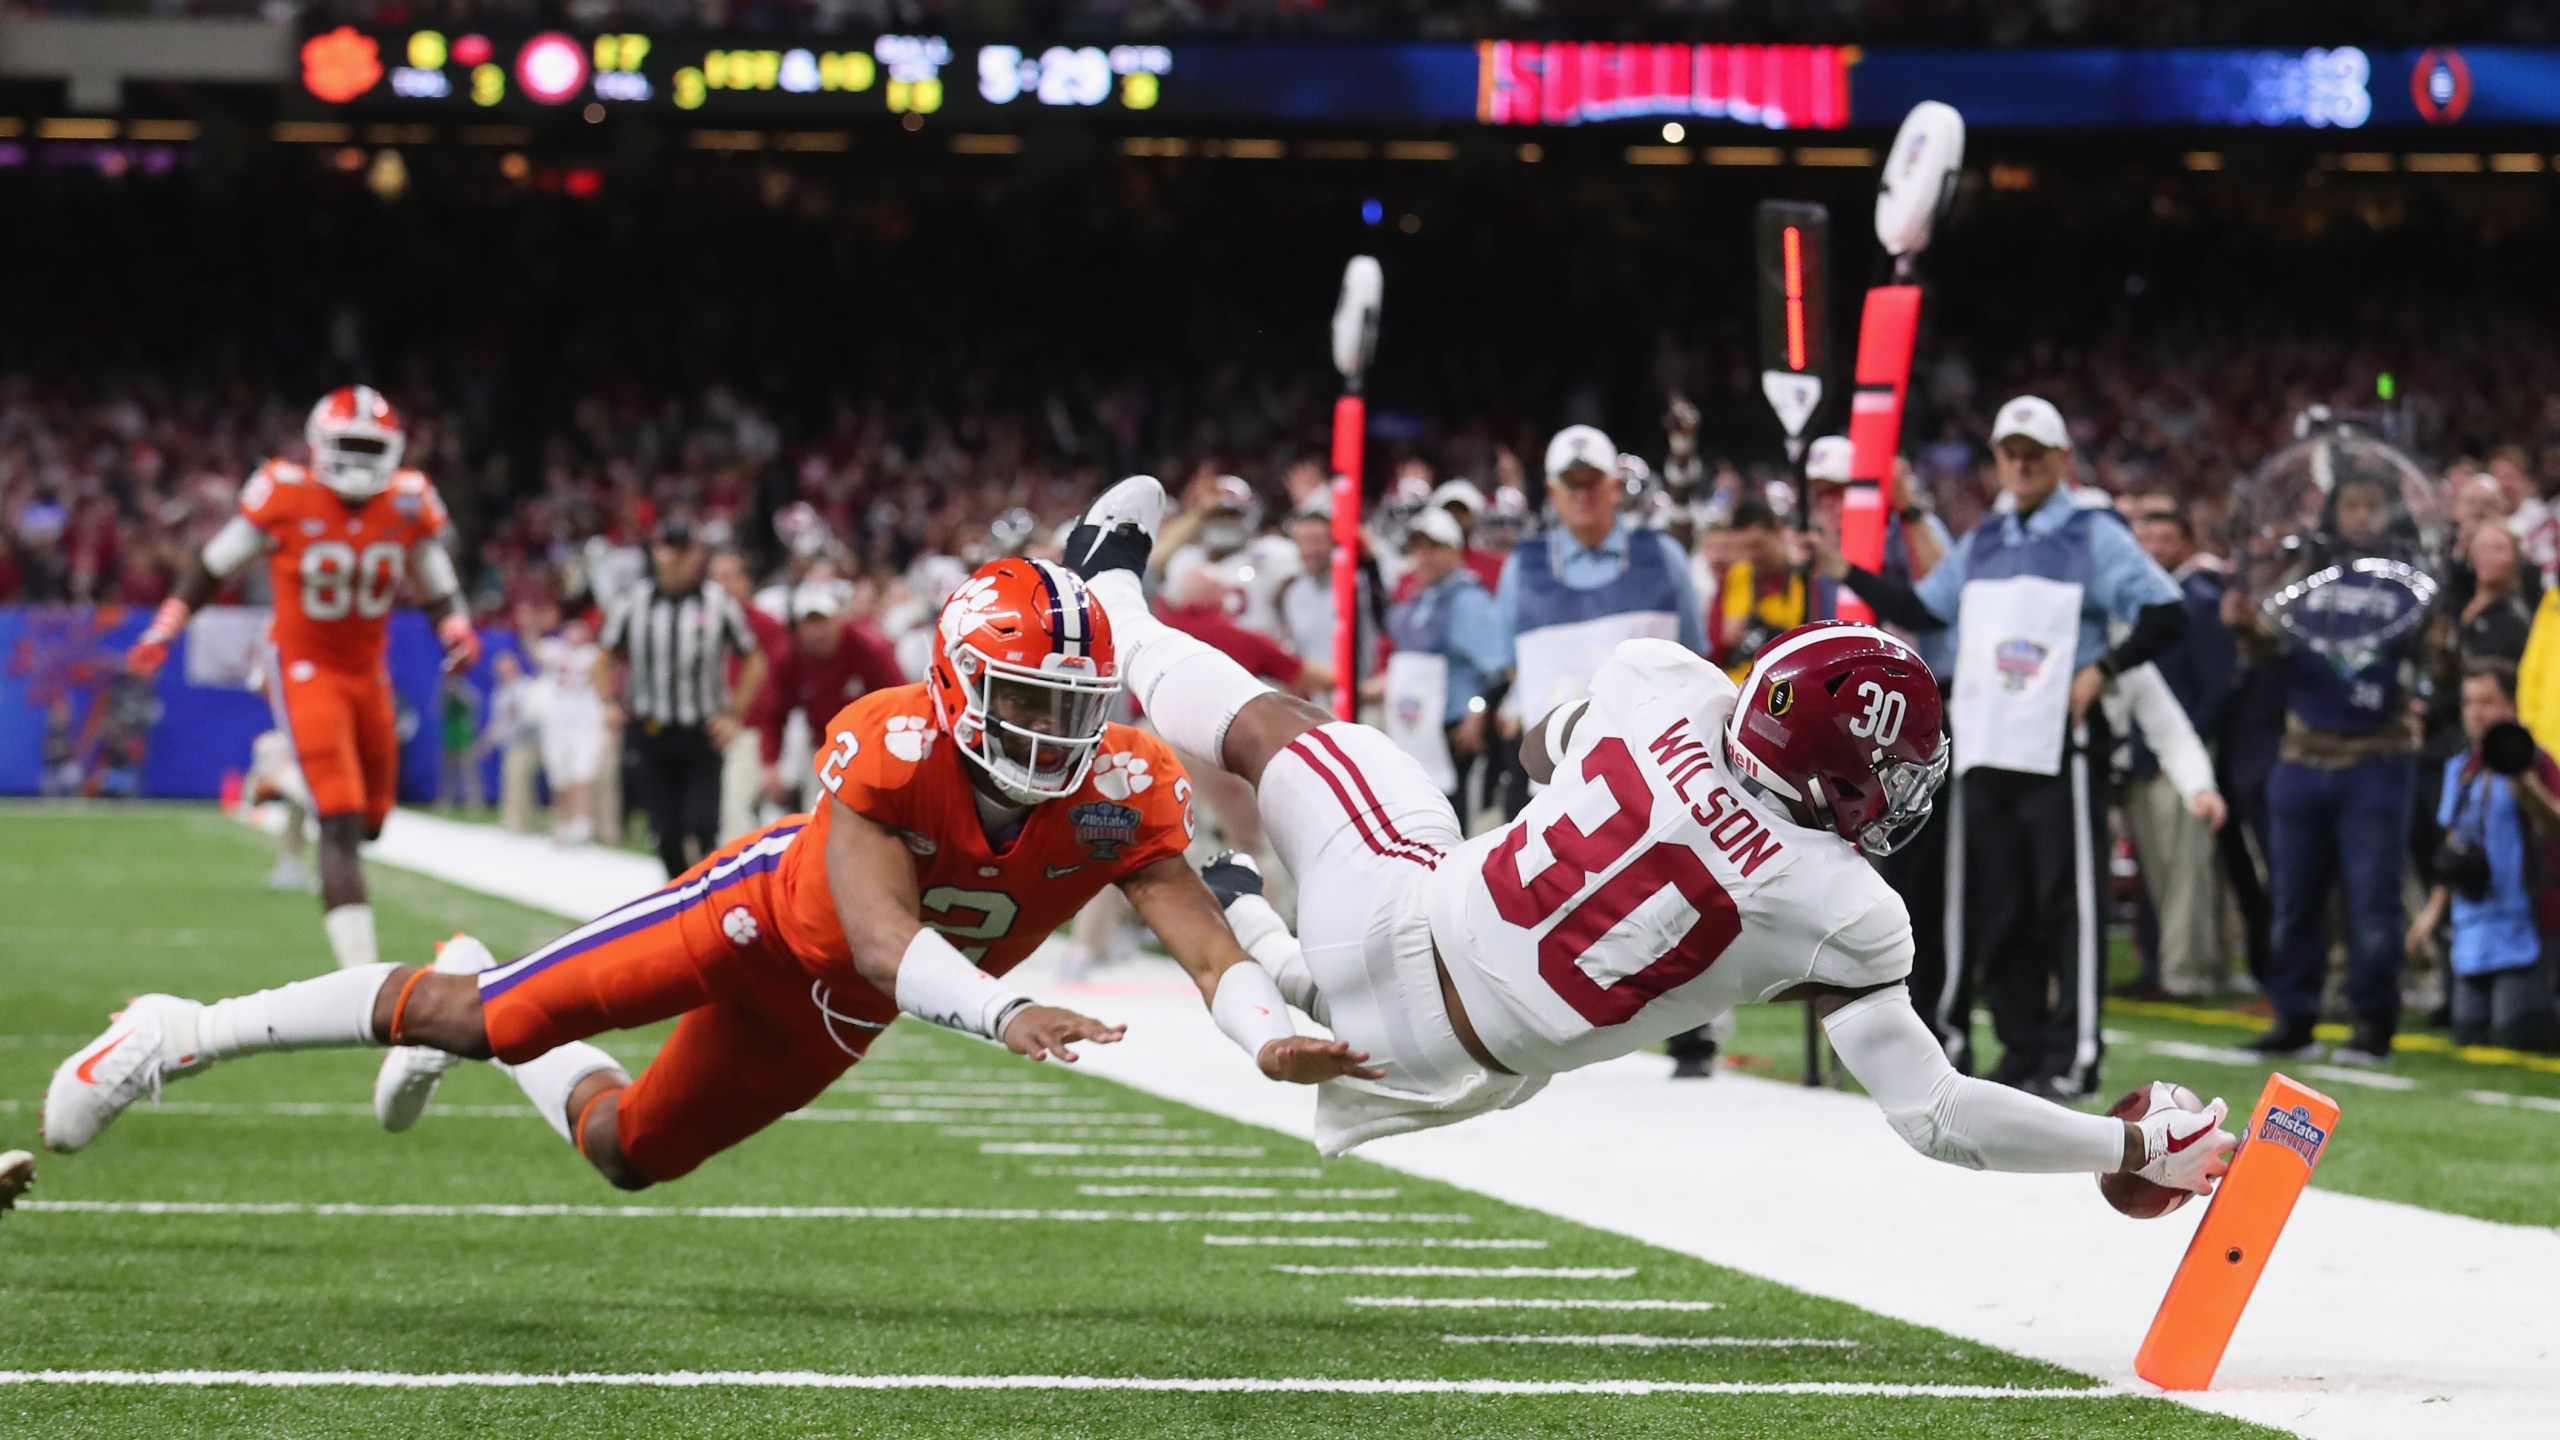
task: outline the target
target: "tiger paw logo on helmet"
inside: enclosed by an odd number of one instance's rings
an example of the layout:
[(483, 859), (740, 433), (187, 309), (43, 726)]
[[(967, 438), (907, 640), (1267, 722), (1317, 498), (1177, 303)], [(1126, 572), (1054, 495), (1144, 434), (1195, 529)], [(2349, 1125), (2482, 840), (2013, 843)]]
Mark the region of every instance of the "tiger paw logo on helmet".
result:
[(927, 717), (902, 715), (892, 717), (886, 722), (883, 744), (893, 756), (911, 763), (918, 762), (931, 752), (936, 733)]
[(1151, 787), (1155, 780), (1149, 773), (1150, 766), (1146, 759), (1123, 752), (1108, 752), (1099, 757), (1094, 765), (1091, 778), (1094, 788), (1109, 799), (1124, 800)]
[(995, 576), (982, 574), (967, 581), (951, 595), (940, 616), (940, 627), (945, 644), (957, 644), (973, 630), (1007, 608), (1007, 603), (1000, 593)]

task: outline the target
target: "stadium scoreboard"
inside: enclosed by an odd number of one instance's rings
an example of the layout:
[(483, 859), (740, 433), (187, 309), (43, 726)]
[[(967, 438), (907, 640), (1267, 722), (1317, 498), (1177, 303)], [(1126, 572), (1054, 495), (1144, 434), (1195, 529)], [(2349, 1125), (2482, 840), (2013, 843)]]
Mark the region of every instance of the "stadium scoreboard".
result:
[(1821, 131), (1892, 124), (1922, 99), (1949, 101), (1977, 128), (2224, 128), (2328, 130), (2560, 123), (2560, 48), (1883, 50), (1834, 45), (1547, 41), (1412, 43), (1181, 41), (1163, 44), (976, 42), (929, 34), (742, 36), (696, 33), (458, 30), (338, 25), (309, 32), (299, 44), (299, 92), (322, 106), (419, 113), (626, 105), (707, 118), (821, 121), (875, 115), (948, 115), (981, 123), (1112, 116), (1193, 122), (1561, 126), (1671, 118), (1771, 130)]

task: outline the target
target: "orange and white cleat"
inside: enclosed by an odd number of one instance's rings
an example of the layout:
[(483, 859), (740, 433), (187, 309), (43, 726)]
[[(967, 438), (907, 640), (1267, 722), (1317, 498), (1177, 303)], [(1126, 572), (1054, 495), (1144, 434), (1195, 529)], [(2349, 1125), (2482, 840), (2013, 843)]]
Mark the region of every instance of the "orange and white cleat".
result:
[(66, 1153), (82, 1149), (127, 1108), (147, 1094), (156, 1099), (167, 1081), (196, 1073), (210, 1065), (210, 1059), (195, 1052), (198, 1017), (205, 1008), (199, 1003), (161, 993), (136, 997), (99, 1038), (64, 1060), (53, 1074), (43, 1101), (42, 1137), (46, 1149)]
[[(397, 1133), (413, 1127), (423, 1116), (443, 1075), (460, 1061), (461, 1057), (430, 1047), (402, 1045), (392, 1048), (385, 1056), (374, 1087), (374, 1103), (378, 1121), (384, 1129)], [(495, 964), (493, 954), (478, 940), (459, 933), (439, 945), (432, 969), (442, 974), (475, 975)]]

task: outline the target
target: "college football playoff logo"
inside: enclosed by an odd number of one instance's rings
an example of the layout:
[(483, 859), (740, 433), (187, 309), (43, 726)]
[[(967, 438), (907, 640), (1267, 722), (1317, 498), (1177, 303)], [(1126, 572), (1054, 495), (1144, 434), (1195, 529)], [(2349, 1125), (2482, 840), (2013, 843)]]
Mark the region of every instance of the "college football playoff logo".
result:
[(1783, 717), (1792, 709), (1793, 689), (1791, 681), (1781, 680), (1772, 685), (1767, 693), (1766, 702), (1768, 713), (1775, 717)]

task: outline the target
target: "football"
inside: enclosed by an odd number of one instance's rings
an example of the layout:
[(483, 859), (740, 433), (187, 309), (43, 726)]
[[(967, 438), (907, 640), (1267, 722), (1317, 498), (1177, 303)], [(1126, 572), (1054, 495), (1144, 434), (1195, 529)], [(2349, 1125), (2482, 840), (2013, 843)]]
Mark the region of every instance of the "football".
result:
[[(2191, 1199), (2191, 1192), (2164, 1186), (2132, 1174), (2112, 1173), (2097, 1177), (2101, 1193), (2114, 1208), (2133, 1219), (2151, 1219), (2167, 1215)], [(2193, 1091), (2169, 1082), (2151, 1082), (2124, 1095), (2107, 1112), (2111, 1117), (2137, 1122), (2148, 1114), (2155, 1100), (2178, 1108), (2202, 1109), (2204, 1102)]]

